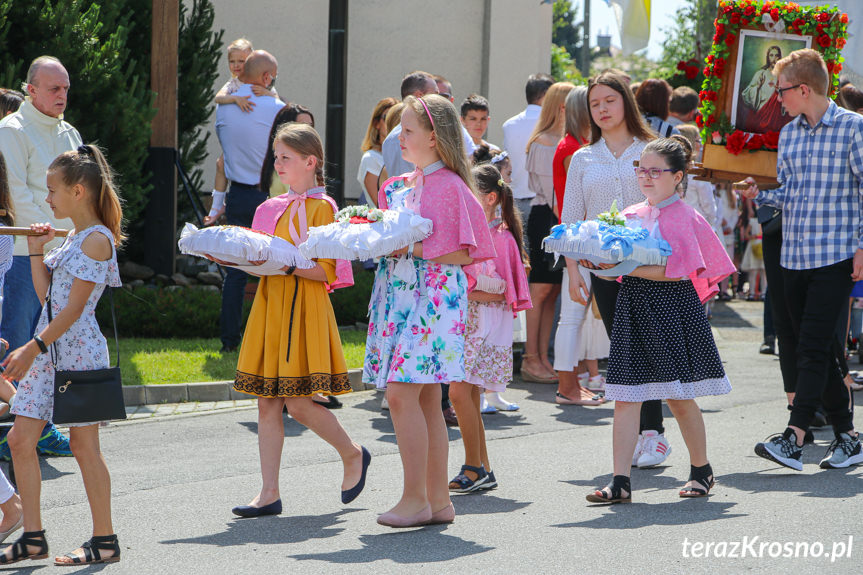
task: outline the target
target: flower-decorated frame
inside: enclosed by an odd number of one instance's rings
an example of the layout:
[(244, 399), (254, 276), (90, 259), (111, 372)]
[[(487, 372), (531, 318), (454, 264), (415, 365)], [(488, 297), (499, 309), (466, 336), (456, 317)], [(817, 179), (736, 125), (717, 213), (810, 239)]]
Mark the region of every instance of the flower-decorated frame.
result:
[(752, 175), (761, 184), (776, 185), (776, 153), (779, 132), (751, 133), (735, 128), (729, 119), (734, 95), (735, 79), (740, 72), (737, 67), (740, 34), (742, 30), (761, 30), (769, 33), (812, 37), (811, 46), (823, 55), (830, 77), (829, 95), (833, 98), (838, 91), (839, 75), (844, 59), (840, 53), (846, 42), (848, 17), (832, 6), (813, 7), (801, 6), (794, 2), (763, 0), (720, 0), (718, 8), (713, 43), (703, 71), (705, 77), (700, 94), (700, 115), (697, 119), (704, 145), (703, 167), (705, 171), (703, 178), (714, 181), (729, 181)]

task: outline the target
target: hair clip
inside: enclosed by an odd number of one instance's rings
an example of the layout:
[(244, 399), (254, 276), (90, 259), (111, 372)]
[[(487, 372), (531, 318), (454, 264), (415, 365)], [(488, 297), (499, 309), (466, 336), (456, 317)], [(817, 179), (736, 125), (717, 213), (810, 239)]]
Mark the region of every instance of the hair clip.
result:
[(491, 158), (491, 160), (490, 160), (492, 164), (496, 164), (501, 162), (508, 158), (508, 154), (506, 151), (502, 151), (502, 152)]
[(88, 145), (82, 145), (77, 148), (77, 152), (80, 154), (84, 154), (92, 157), (93, 155), (92, 151)]
[(498, 187), (502, 189), (505, 184), (505, 183), (503, 179), (499, 179), (497, 183)]

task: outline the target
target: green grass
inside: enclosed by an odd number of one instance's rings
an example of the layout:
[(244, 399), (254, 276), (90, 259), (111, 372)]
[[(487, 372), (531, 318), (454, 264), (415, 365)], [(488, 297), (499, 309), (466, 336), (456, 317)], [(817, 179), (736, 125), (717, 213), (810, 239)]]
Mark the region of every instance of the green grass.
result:
[[(237, 363), (238, 353), (220, 353), (221, 342), (217, 339), (158, 339), (130, 338), (120, 340), (121, 370), (124, 385), (146, 385), (233, 380)], [(365, 332), (354, 330), (341, 330), (341, 338), (348, 368), (357, 368), (362, 366), (365, 348)], [(113, 341), (109, 346), (113, 349)]]

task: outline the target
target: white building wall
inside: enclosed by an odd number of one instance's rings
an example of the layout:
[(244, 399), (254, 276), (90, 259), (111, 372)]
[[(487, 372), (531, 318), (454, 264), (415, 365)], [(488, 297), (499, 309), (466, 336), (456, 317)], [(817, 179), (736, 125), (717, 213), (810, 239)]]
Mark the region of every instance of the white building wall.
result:
[[(361, 190), (356, 174), (361, 156), (360, 146), (374, 105), (379, 99), (389, 96), (398, 98), (401, 78), (416, 69), (443, 75), (452, 82), (456, 107), (470, 93), (482, 91), (484, 69), (488, 74), (487, 84), (492, 116), (488, 139), (498, 144), (502, 141), (501, 123), (524, 108), (524, 83), (530, 74), (550, 70), (551, 6), (532, 0), (350, 0), (348, 17), (348, 65), (346, 123), (345, 194), (347, 198), (358, 198)], [(279, 76), (276, 85), (282, 99), (306, 105), (314, 112), (318, 133), (325, 136), (327, 73), (328, 3), (324, 0), (258, 0), (238, 3), (234, 0), (214, 0), (216, 15), (214, 27), (225, 29), (225, 44), (242, 35), (250, 39), (256, 48), (269, 50), (279, 60)], [(210, 186), (220, 148), (211, 122), (210, 158), (205, 167), (205, 182)], [(483, 27), (487, 10), (490, 21), (488, 66), (484, 67)], [(229, 79), (226, 56), (221, 67), (220, 85)]]

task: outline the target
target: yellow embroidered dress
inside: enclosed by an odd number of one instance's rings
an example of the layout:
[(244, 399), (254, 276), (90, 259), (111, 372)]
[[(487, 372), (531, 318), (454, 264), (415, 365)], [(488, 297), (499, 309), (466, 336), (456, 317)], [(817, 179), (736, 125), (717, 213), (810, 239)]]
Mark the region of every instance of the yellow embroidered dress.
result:
[[(261, 278), (246, 327), (240, 351), (234, 389), (262, 397), (291, 397), (310, 396), (314, 394), (337, 395), (351, 392), (344, 356), (334, 313), (324, 282), (311, 280), (292, 275), (274, 275)], [(326, 200), (309, 198), (305, 200), (306, 219), (310, 228), (334, 222), (333, 209)], [(286, 210), (275, 226), (275, 235), (294, 244), (289, 231), (290, 210)], [(315, 260), (325, 269), (328, 284), (336, 280), (334, 259)], [(295, 229), (300, 229), (300, 216), (295, 214), (293, 223)]]

